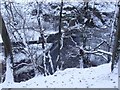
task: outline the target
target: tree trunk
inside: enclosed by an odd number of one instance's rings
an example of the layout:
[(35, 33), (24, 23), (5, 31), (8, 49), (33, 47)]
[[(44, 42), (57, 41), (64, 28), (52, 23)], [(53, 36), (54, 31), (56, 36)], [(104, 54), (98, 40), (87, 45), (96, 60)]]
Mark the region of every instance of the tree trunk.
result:
[(57, 67), (59, 70), (61, 65), (60, 62), (60, 57), (61, 45), (61, 39), (62, 31), (61, 33), (62, 23), (62, 17), (63, 5), (63, 0), (61, 0), (61, 7), (60, 11), (59, 24), (59, 32), (58, 45), (58, 55), (56, 63), (57, 61)]
[(115, 37), (113, 51), (112, 60), (111, 71), (113, 71), (114, 67), (114, 66), (118, 61), (120, 58), (119, 53), (120, 55), (120, 5), (119, 7), (118, 15), (117, 24), (117, 29)]
[[(12, 67), (14, 68), (14, 62), (13, 62), (12, 46), (11, 46), (11, 41), (10, 41), (10, 38), (8, 34), (7, 30), (5, 25), (5, 23), (0, 12), (0, 33), (1, 33), (2, 39), (3, 40), (3, 45), (4, 45), (5, 60), (6, 59), (6, 69), (11, 69), (10, 65), (7, 64), (12, 64)], [(14, 69), (13, 72), (11, 72), (12, 75), (11, 76), (14, 76)], [(7, 72), (8, 70), (6, 70), (6, 74), (7, 74)], [(8, 75), (6, 75), (6, 79)], [(12, 70), (9, 70), (9, 71), (12, 71)], [(7, 62), (10, 62), (10, 63)], [(9, 59), (9, 58), (11, 58)], [(9, 61), (8, 61), (9, 60)], [(13, 74), (12, 73), (13, 73)]]
[(11, 63), (9, 57), (7, 57), (6, 60), (6, 69), (5, 76), (6, 74), (4, 83), (11, 83), (11, 85), (14, 81), (14, 72), (12, 68), (11, 70)]

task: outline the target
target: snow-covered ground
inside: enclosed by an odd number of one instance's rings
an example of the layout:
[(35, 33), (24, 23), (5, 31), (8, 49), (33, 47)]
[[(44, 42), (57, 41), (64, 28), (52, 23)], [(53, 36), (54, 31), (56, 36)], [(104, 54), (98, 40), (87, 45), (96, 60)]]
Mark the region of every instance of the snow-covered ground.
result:
[(63, 71), (58, 71), (52, 75), (48, 76), (45, 77), (40, 75), (33, 78), (25, 82), (17, 83), (11, 83), (10, 81), (0, 84), (0, 89), (3, 88), (9, 88), (7, 87), (14, 88), (118, 88), (118, 67), (116, 67), (112, 73), (110, 70), (111, 63), (108, 64), (104, 64), (97, 67), (87, 68), (86, 69), (82, 68), (70, 68)]

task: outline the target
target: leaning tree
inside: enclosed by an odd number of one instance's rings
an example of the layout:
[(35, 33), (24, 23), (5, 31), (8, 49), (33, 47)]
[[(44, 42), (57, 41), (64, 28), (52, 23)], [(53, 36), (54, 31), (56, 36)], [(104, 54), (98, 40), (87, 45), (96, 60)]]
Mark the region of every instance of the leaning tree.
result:
[(14, 64), (13, 59), (12, 48), (10, 39), (9, 35), (7, 31), (7, 29), (5, 25), (5, 23), (1, 14), (1, 11), (0, 14), (0, 32), (3, 42), (4, 47), (4, 51), (6, 63), (6, 74), (5, 72), (6, 75), (5, 80), (8, 81), (6, 80), (11, 79), (12, 82), (14, 80), (13, 75), (14, 77), (14, 69), (13, 71)]

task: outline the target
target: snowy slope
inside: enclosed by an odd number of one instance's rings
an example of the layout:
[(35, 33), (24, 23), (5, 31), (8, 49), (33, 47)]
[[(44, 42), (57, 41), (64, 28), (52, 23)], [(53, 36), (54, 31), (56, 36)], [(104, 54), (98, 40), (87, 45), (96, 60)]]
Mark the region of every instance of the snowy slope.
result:
[(29, 80), (25, 82), (17, 83), (12, 83), (8, 82), (0, 84), (0, 87), (3, 88), (9, 88), (7, 87), (16, 88), (118, 88), (118, 70), (119, 69), (115, 68), (113, 73), (110, 72), (110, 68), (111, 64), (110, 63), (108, 64), (101, 65), (97, 67), (87, 68), (86, 69), (80, 68), (75, 68), (67, 69), (63, 71), (58, 71), (54, 74), (50, 76), (45, 77), (43, 76), (36, 76), (36, 77)]

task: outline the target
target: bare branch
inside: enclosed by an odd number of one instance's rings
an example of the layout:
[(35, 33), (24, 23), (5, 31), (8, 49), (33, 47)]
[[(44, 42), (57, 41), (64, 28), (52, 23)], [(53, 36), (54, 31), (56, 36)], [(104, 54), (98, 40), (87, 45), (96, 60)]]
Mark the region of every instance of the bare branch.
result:
[(112, 56), (112, 54), (113, 53), (102, 50), (98, 49), (100, 50), (94, 51), (85, 51), (84, 49), (85, 54), (93, 54), (100, 53)]

